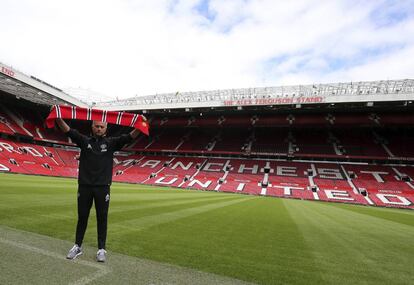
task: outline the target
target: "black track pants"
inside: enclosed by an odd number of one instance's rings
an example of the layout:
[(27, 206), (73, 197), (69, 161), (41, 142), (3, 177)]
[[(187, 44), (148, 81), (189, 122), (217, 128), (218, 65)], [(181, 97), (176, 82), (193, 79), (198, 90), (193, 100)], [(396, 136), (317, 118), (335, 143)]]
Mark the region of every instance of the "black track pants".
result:
[(78, 190), (78, 219), (76, 231), (76, 244), (81, 245), (83, 241), (84, 235), (87, 227), (89, 214), (93, 201), (95, 202), (96, 215), (97, 221), (97, 229), (98, 249), (105, 248), (107, 229), (107, 220), (109, 205), (110, 190), (110, 186), (79, 185)]

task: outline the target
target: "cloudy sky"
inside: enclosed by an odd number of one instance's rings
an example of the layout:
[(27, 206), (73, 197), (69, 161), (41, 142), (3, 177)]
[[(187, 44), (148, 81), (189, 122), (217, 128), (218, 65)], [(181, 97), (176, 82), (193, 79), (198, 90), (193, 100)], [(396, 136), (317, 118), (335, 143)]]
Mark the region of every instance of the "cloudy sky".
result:
[(169, 92), (302, 84), (372, 80), (414, 78), (414, 0), (398, 1), (364, 0), (290, 0), (51, 0), (0, 0), (0, 39), (0, 61), (23, 72), (37, 77), (51, 84), (72, 92), (81, 89), (115, 98), (123, 98)]

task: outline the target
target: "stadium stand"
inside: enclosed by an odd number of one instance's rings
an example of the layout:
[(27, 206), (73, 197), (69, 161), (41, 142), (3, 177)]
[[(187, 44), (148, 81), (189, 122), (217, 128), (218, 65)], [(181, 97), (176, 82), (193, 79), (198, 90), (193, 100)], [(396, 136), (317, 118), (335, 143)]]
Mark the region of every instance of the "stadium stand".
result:
[(224, 181), (218, 189), (219, 191), (234, 192), (257, 195), (263, 194), (264, 196), (263, 190), (266, 187), (262, 185), (264, 178), (264, 168), (267, 163), (263, 161), (245, 160), (231, 160), (229, 166), (225, 171), (228, 174), (224, 176)]
[[(402, 207), (413, 208), (414, 202), (414, 186), (410, 183), (414, 174), (414, 167), (395, 167), (383, 166), (322, 163), (263, 160), (202, 158), (128, 155), (115, 157), (114, 181), (134, 183), (139, 183), (206, 190), (313, 200), (362, 204), (366, 205), (371, 203), (379, 206)], [(70, 148), (53, 148), (0, 139), (0, 169), (10, 172), (28, 174), (71, 177), (77, 177), (77, 152)], [(367, 194), (367, 200), (362, 192)], [(403, 182), (402, 177), (408, 180)]]
[(168, 186), (179, 187), (187, 182), (192, 177), (197, 173), (199, 168), (205, 161), (205, 159), (199, 158), (194, 158), (176, 157), (164, 162), (163, 167), (160, 171), (156, 172), (145, 183), (156, 185), (161, 185)]
[(23, 135), (32, 136), (32, 135), (28, 130), (23, 127), (23, 123), (22, 120), (17, 117), (9, 108), (4, 105), (0, 105), (0, 116), (4, 119), (2, 119), (8, 127), (13, 133), (17, 133)]

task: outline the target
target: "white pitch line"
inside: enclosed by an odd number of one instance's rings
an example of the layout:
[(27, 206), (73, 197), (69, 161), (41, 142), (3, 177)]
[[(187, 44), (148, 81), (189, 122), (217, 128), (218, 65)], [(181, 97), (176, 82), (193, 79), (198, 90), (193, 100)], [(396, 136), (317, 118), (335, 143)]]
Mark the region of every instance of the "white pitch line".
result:
[[(92, 262), (81, 260), (76, 260), (76, 263), (98, 269), (98, 271), (90, 275), (88, 275), (74, 282), (68, 284), (75, 285), (85, 285), (100, 277), (104, 276), (110, 272), (110, 270), (100, 265), (96, 264)], [(0, 237), (0, 243), (2, 243), (16, 247), (33, 252), (54, 258), (63, 260), (67, 260), (60, 254), (32, 246), (22, 243), (5, 239)]]
[(103, 270), (101, 269), (94, 273), (95, 274), (88, 275), (74, 282), (69, 283), (69, 285), (84, 285), (88, 284), (93, 281), (109, 273), (111, 271), (109, 270)]

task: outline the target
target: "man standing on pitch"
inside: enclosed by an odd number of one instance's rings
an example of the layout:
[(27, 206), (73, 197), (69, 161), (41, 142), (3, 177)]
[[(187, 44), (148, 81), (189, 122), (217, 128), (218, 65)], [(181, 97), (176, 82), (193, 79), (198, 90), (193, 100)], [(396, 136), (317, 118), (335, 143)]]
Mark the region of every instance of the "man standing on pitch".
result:
[(88, 136), (82, 135), (76, 130), (70, 128), (63, 119), (57, 117), (56, 122), (60, 129), (81, 149), (79, 163), (77, 204), (78, 210), (78, 220), (76, 230), (76, 239), (75, 244), (69, 251), (67, 255), (67, 259), (74, 259), (83, 253), (81, 246), (87, 226), (89, 215), (93, 200), (95, 203), (97, 221), (98, 249), (97, 258), (97, 262), (105, 262), (106, 258), (106, 252), (105, 247), (107, 231), (107, 220), (110, 196), (110, 186), (112, 181), (113, 159), (113, 153), (119, 150), (126, 144), (130, 142), (137, 137), (140, 131), (135, 129), (128, 134), (125, 134), (118, 137), (106, 137), (107, 122), (93, 121), (92, 126), (92, 135)]

